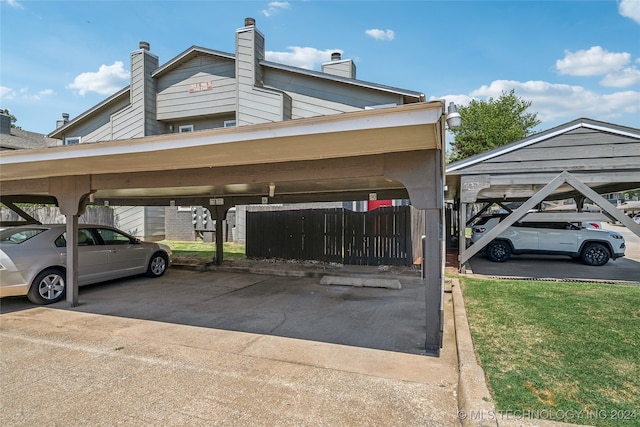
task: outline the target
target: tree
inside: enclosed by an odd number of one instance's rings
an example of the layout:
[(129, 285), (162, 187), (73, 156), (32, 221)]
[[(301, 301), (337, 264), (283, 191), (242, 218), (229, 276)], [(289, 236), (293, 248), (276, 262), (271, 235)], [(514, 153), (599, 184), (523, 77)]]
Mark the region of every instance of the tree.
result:
[(11, 114), (9, 110), (5, 108), (6, 109), (0, 109), (0, 113), (2, 113), (10, 117), (11, 121), (11, 128), (22, 129), (14, 124), (17, 120), (17, 118), (13, 115)]
[(510, 93), (502, 92), (500, 97), (496, 99), (490, 98), (486, 101), (473, 101), (467, 106), (460, 107), (459, 111), (462, 121), (460, 127), (451, 130), (456, 139), (451, 143), (452, 149), (449, 158), (450, 162), (460, 160), (491, 149), (505, 145), (523, 138), (533, 133), (531, 129), (541, 123), (537, 118), (537, 113), (527, 113), (526, 111), (532, 103), (523, 100), (515, 95), (515, 91), (511, 89)]

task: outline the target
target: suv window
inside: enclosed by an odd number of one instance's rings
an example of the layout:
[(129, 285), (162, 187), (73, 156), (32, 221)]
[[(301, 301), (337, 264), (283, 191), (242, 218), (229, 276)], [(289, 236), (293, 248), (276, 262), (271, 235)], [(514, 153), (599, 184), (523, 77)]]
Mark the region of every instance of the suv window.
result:
[(500, 222), (509, 215), (505, 214), (500, 214), (498, 215), (489, 215), (480, 217), (478, 221), (474, 223), (474, 226), (479, 225), (483, 225), (495, 218), (500, 220), (497, 222)]
[(571, 223), (565, 222), (518, 222), (511, 225), (515, 227), (535, 228), (546, 229), (569, 230), (578, 230), (581, 228)]

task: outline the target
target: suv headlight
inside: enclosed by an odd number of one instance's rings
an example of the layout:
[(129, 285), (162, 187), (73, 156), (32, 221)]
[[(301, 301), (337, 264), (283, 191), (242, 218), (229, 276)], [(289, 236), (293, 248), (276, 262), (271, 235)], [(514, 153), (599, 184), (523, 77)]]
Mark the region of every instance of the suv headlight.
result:
[(618, 234), (610, 234), (611, 237), (615, 239), (623, 239), (623, 236)]

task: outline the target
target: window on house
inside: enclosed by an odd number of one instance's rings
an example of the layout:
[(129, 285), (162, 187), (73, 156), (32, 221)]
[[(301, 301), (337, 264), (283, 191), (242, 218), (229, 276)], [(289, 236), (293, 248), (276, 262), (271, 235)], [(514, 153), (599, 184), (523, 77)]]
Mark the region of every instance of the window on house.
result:
[(192, 132), (194, 131), (194, 125), (182, 125), (180, 126), (179, 127), (179, 133), (183, 133)]
[(81, 137), (65, 137), (64, 141), (64, 145), (73, 145), (80, 144), (81, 142)]
[(224, 125), (225, 128), (230, 127), (235, 127), (236, 125), (236, 120), (225, 120), (223, 125)]

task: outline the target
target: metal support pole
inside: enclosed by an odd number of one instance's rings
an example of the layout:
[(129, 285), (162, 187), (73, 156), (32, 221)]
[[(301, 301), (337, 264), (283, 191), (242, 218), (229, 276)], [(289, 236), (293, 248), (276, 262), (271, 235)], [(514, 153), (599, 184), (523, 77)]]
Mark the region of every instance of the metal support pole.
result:
[(425, 298), (426, 336), (425, 349), (428, 355), (438, 356), (442, 345), (443, 309), (443, 295), (444, 295), (442, 275), (443, 265), (443, 257), (442, 248), (443, 244), (442, 235), (442, 214), (440, 209), (426, 209), (425, 214), (425, 235), (423, 238), (423, 264), (422, 268), (425, 287)]
[(461, 263), (461, 257), (463, 253), (466, 249), (466, 217), (467, 203), (460, 203), (458, 212), (459, 218), (459, 222), (460, 226), (458, 232), (458, 243), (459, 247), (458, 254), (458, 266), (460, 274), (465, 274), (466, 270), (465, 263)]
[(70, 307), (74, 307), (78, 306), (78, 251), (77, 247), (78, 233), (78, 215), (66, 215), (66, 251), (67, 263), (66, 286), (66, 300)]

